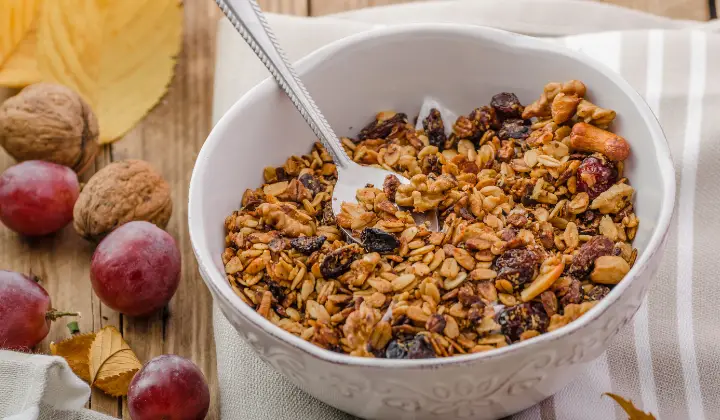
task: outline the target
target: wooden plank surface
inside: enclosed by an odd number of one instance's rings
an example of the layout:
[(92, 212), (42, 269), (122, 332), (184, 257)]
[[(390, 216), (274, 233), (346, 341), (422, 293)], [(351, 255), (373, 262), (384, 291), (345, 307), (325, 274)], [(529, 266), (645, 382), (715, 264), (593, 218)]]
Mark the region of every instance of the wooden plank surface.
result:
[[(709, 5), (708, 0), (595, 0), (599, 1), (645, 11), (659, 15), (682, 19), (708, 20), (709, 14)], [(340, 12), (367, 7), (409, 2), (423, 0), (311, 0), (310, 6), (311, 14), (316, 16)]]
[[(174, 204), (173, 213), (168, 229), (180, 246), (183, 260), (183, 271), (181, 284), (167, 311), (142, 320), (124, 317), (101, 304), (90, 288), (89, 265), (94, 246), (79, 238), (70, 226), (52, 237), (39, 240), (25, 240), (0, 225), (0, 268), (37, 274), (53, 299), (54, 306), (59, 309), (80, 311), (84, 315), (79, 321), (82, 332), (93, 331), (107, 325), (117, 326), (143, 362), (163, 353), (174, 353), (190, 358), (203, 370), (210, 383), (212, 398), (208, 419), (219, 419), (218, 392), (211, 315), (211, 299), (199, 275), (189, 241), (186, 223), (187, 188), (195, 158), (211, 127), (211, 113), (216, 24), (221, 15), (213, 0), (185, 0), (185, 21), (183, 51), (179, 58), (175, 77), (165, 98), (143, 121), (121, 140), (103, 149), (95, 163), (95, 167), (82, 178), (85, 182), (95, 171), (111, 162), (127, 158), (140, 158), (151, 162), (166, 178), (171, 186)], [(365, 7), (407, 2), (414, 0), (259, 0), (264, 11), (304, 16), (328, 14)], [(710, 10), (708, 0), (601, 0), (674, 18), (706, 20)], [(118, 417), (129, 418), (124, 402), (94, 390), (89, 406), (98, 411)], [(49, 341), (67, 337), (66, 322), (60, 321), (54, 324), (48, 337), (37, 350), (47, 353)], [(5, 152), (0, 151), (0, 171), (15, 163)], [(0, 101), (15, 92), (5, 89), (0, 89)]]

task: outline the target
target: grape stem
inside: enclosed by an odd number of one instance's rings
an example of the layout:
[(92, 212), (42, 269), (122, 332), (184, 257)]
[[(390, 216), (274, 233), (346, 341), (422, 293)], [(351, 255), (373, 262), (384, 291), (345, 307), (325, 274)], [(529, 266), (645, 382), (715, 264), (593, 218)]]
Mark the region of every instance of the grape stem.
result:
[(80, 316), (80, 313), (74, 312), (68, 312), (58, 311), (54, 309), (50, 309), (46, 314), (46, 319), (51, 320), (49, 321), (54, 321), (62, 317), (69, 316)]

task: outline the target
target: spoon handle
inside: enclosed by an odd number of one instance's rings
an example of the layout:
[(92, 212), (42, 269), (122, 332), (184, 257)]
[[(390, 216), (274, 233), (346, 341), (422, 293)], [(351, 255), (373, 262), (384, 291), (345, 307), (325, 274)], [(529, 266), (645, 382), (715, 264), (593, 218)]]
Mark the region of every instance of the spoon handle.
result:
[(306, 89), (282, 51), (256, 0), (215, 0), (217, 4), (246, 42), (259, 58), (291, 100), (294, 105), (333, 158), (336, 165), (341, 168), (345, 168), (352, 162), (344, 150), (340, 141), (308, 93)]

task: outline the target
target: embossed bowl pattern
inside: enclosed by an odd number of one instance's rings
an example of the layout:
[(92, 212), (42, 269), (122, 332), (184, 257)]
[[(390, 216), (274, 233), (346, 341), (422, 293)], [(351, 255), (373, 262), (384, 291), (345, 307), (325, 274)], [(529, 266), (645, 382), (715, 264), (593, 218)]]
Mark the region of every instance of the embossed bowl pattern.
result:
[(392, 419), (494, 419), (518, 412), (552, 395), (581, 373), (586, 364), (598, 357), (637, 311), (658, 268), (674, 206), (675, 178), (667, 144), (658, 122), (642, 99), (621, 77), (594, 60), (550, 42), (483, 27), (441, 24), (414, 24), (377, 29), (341, 39), (309, 55), (298, 63), (297, 70), (338, 135), (351, 136), (380, 109), (393, 109), (413, 115), (427, 95), (441, 99), (450, 109), (467, 110), (487, 103), (493, 94), (503, 91), (515, 92), (524, 104), (532, 102), (546, 82), (573, 79), (585, 81), (593, 101), (618, 112), (614, 130), (629, 140), (633, 151), (624, 171), (636, 189), (635, 208), (641, 222), (634, 244), (640, 251), (635, 265), (623, 281), (587, 314), (564, 328), (498, 350), (443, 359), (397, 360), (358, 358), (326, 351), (273, 326), (239, 299), (226, 281), (221, 256), (224, 246), (223, 219), (239, 206), (243, 190), (261, 185), (263, 166), (282, 164), (289, 155), (306, 153), (315, 138), (295, 109), (272, 80), (263, 81), (235, 103), (214, 128), (200, 152), (191, 179), (188, 216), (191, 240), (202, 276), (219, 307), (244, 340), (252, 346), (260, 357), (298, 386), (323, 402), (363, 418)]

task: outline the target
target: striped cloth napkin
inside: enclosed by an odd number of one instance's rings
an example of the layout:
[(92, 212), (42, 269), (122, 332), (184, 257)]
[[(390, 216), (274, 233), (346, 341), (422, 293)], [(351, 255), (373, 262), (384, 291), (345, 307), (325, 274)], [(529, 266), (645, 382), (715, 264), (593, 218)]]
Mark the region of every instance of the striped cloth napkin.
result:
[[(670, 20), (592, 2), (564, 0), (500, 0), (433, 2), (364, 10), (325, 18), (299, 18), (271, 15), (269, 20), (290, 59), (297, 59), (332, 40), (384, 24), (429, 21), (486, 24), (529, 34), (556, 37), (552, 40), (596, 57), (624, 76), (646, 99), (660, 121), (670, 144), (678, 178), (678, 206), (664, 262), (647, 298), (632, 322), (622, 331), (608, 350), (579, 378), (556, 395), (512, 418), (517, 419), (607, 420), (628, 418), (603, 392), (612, 392), (632, 400), (640, 409), (653, 413), (658, 419), (720, 419), (720, 320), (717, 310), (720, 301), (714, 241), (720, 234), (720, 219), (717, 208), (720, 199), (720, 92), (720, 34), (713, 33), (718, 23), (703, 24)], [(241, 339), (216, 307), (214, 318), (222, 418), (261, 419), (347, 419), (352, 418), (304, 394), (263, 363)], [(267, 72), (226, 21), (219, 28), (214, 115), (216, 121), (245, 91), (266, 77)], [(614, 31), (582, 34), (610, 28)]]

